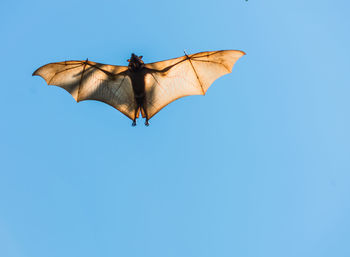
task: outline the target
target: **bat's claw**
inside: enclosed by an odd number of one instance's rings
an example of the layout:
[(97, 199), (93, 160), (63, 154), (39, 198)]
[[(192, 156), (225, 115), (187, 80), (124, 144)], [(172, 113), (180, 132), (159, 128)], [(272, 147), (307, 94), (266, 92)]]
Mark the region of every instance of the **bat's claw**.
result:
[(149, 123), (147, 119), (145, 122), (145, 126), (149, 126)]
[(136, 125), (136, 120), (133, 120), (132, 125), (134, 128)]

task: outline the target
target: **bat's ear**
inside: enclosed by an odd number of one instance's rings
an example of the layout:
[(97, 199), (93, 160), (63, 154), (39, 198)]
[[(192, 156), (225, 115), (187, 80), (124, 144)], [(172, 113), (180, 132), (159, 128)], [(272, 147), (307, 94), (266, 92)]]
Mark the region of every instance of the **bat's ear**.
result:
[(143, 57), (144, 56), (139, 56), (139, 59), (142, 59)]

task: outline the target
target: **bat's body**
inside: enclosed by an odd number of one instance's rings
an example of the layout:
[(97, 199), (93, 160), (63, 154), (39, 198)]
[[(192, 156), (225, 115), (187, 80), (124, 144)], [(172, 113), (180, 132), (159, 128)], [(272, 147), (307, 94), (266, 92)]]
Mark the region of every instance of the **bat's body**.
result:
[(136, 124), (136, 119), (138, 116), (138, 114), (142, 109), (145, 114), (146, 120), (145, 125), (148, 126), (148, 117), (146, 109), (144, 108), (145, 96), (145, 76), (147, 73), (142, 60), (142, 56), (139, 57), (134, 54), (132, 54), (131, 59), (127, 60), (129, 61), (128, 70), (129, 68), (129, 77), (130, 77), (134, 95), (135, 101), (137, 105), (135, 109), (135, 113), (132, 125), (135, 126)]
[(138, 112), (142, 109), (145, 113), (146, 121), (145, 123), (148, 127), (148, 117), (147, 113), (143, 107), (145, 99), (145, 75), (144, 68), (143, 68), (139, 71), (130, 71), (130, 76), (134, 94), (134, 96), (137, 106), (135, 110), (135, 113), (133, 121), (133, 126), (137, 125), (136, 124), (136, 120)]
[(38, 75), (44, 78), (49, 85), (54, 85), (59, 86), (70, 92), (77, 102), (85, 100), (96, 100), (104, 102), (114, 107), (133, 120), (132, 126), (136, 126), (136, 120), (139, 116), (140, 112), (146, 120), (145, 125), (148, 125), (148, 120), (153, 117), (156, 113), (168, 104), (181, 97), (192, 95), (204, 95), (214, 80), (223, 75), (231, 72), (233, 65), (245, 52), (234, 50), (225, 50), (221, 51), (203, 52), (159, 62), (146, 64), (142, 60), (142, 56), (132, 55), (127, 66), (106, 65), (89, 61), (68, 61), (48, 64), (41, 67), (32, 74)]

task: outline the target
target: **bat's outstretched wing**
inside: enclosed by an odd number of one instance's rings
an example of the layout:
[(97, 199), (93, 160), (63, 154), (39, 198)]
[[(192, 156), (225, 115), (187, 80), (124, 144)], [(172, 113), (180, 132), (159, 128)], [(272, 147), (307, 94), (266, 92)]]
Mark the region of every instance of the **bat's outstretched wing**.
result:
[(144, 65), (148, 70), (145, 79), (145, 83), (146, 97), (144, 105), (149, 119), (157, 113), (157, 112), (170, 103), (179, 98), (190, 95), (204, 95), (212, 83), (218, 78), (232, 71), (233, 66), (237, 60), (246, 53), (236, 50), (225, 50), (219, 51), (202, 52), (177, 58), (159, 62)]
[(135, 100), (131, 80), (128, 74), (128, 67), (122, 66), (107, 65), (93, 62), (85, 60), (87, 61), (70, 61), (51, 63), (43, 66), (36, 70), (33, 74), (43, 77), (48, 85), (55, 85), (61, 87), (70, 93), (77, 102), (87, 100), (95, 100), (104, 102), (114, 107), (131, 119), (133, 119), (135, 114), (135, 110), (137, 106)]

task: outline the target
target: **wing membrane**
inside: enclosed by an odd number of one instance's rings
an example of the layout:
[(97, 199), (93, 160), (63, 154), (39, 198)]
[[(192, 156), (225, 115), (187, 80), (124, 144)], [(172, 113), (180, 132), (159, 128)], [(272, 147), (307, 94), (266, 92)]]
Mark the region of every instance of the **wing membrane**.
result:
[(190, 95), (204, 95), (213, 82), (218, 78), (232, 71), (233, 66), (237, 60), (245, 54), (244, 52), (235, 50), (226, 50), (222, 51), (202, 52), (177, 58), (159, 62), (144, 65), (149, 71), (145, 78), (145, 83), (146, 97), (144, 105), (150, 118), (156, 114), (157, 112), (170, 103), (179, 98)]
[(128, 72), (128, 68), (124, 66), (107, 65), (88, 61), (68, 61), (64, 62), (51, 63), (41, 67), (32, 74), (40, 76), (50, 85), (58, 86), (69, 92), (77, 102), (88, 100), (96, 100), (104, 102), (114, 107), (131, 119), (133, 119), (136, 107), (132, 85)]

